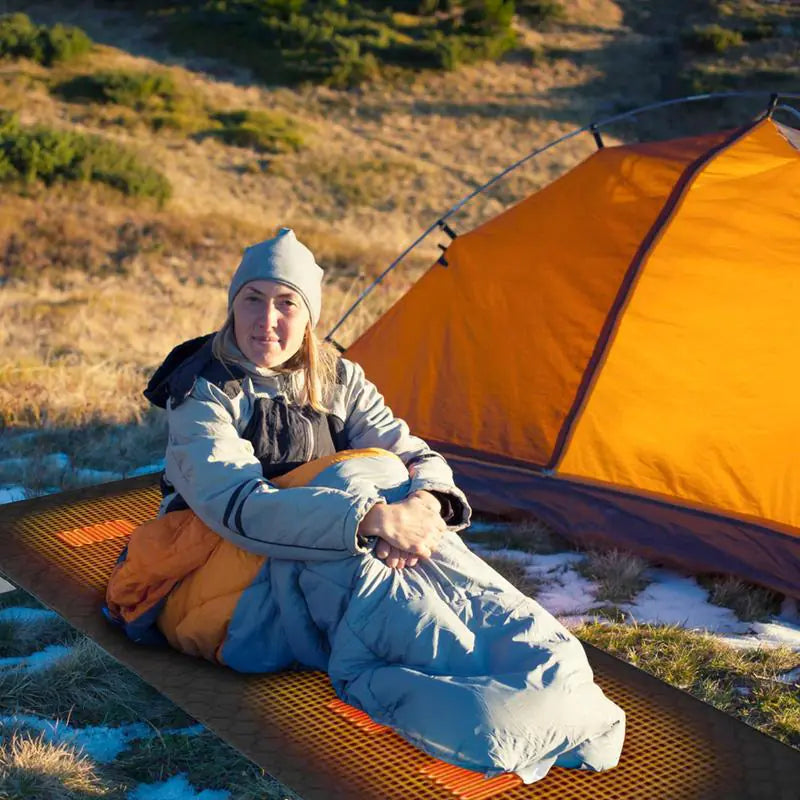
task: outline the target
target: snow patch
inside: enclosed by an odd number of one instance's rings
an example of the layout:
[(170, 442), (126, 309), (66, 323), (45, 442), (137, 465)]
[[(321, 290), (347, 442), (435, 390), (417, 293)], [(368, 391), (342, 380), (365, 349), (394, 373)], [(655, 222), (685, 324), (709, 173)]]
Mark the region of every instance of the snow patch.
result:
[(777, 679), (781, 682), (793, 685), (797, 685), (800, 689), (800, 666), (790, 671), (779, 675)]
[[(134, 469), (125, 473), (114, 471), (85, 468), (74, 468), (67, 453), (52, 453), (37, 461), (37, 469), (45, 469), (73, 476), (80, 482), (87, 485), (103, 483), (162, 471), (164, 467), (164, 459)], [(33, 494), (22, 486), (10, 484), (0, 486), (0, 504), (10, 503), (28, 499)], [(12, 458), (0, 460), (0, 469), (16, 472), (22, 472), (31, 461), (27, 458)], [(58, 487), (51, 487), (44, 488), (35, 494), (53, 494), (62, 490)]]
[(184, 772), (163, 782), (148, 784), (141, 784), (128, 793), (127, 800), (229, 800), (231, 794), (226, 790), (216, 790), (206, 789), (197, 793), (189, 782)]
[(748, 624), (739, 621), (733, 610), (708, 603), (708, 591), (702, 588), (694, 579), (666, 569), (653, 568), (646, 570), (645, 577), (652, 581), (632, 602), (619, 606), (640, 623), (670, 625), (675, 625), (691, 630), (707, 631), (720, 634), (741, 634), (747, 632)]
[(52, 610), (40, 608), (18, 607), (9, 607), (0, 609), (0, 621), (14, 622), (19, 623), (38, 623), (52, 619), (58, 619), (59, 615)]
[[(134, 741), (151, 738), (158, 733), (151, 725), (144, 723), (135, 723), (114, 727), (100, 726), (74, 727), (64, 722), (41, 718), (31, 715), (15, 715), (0, 717), (0, 727), (17, 728), (23, 727), (40, 733), (46, 741), (54, 745), (67, 744), (96, 761), (102, 763), (110, 763)], [(201, 733), (205, 730), (202, 725), (198, 724), (186, 728), (167, 730), (162, 730), (159, 735), (180, 734), (191, 736)]]
[(0, 504), (3, 504), (15, 502), (27, 499), (27, 493), (24, 487), (14, 485), (0, 486)]
[(112, 728), (101, 726), (91, 726), (84, 728), (76, 728), (64, 722), (40, 718), (30, 715), (15, 715), (0, 717), (0, 726), (12, 728), (24, 727), (40, 733), (47, 742), (55, 745), (66, 744), (74, 747), (96, 761), (103, 763), (109, 763), (128, 747), (129, 742), (144, 738), (150, 738), (153, 734), (152, 727), (144, 723), (135, 723)]
[(0, 669), (11, 667), (24, 667), (35, 672), (45, 670), (66, 656), (72, 651), (72, 647), (61, 645), (49, 645), (42, 650), (26, 656), (16, 657), (8, 657), (0, 658)]

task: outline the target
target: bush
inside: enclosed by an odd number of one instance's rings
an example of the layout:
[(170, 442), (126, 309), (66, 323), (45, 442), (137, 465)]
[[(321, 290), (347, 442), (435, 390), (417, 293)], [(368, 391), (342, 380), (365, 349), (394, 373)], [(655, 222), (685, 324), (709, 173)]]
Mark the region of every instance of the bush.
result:
[(93, 43), (84, 31), (76, 27), (57, 24), (51, 27), (35, 25), (25, 13), (17, 13), (0, 16), (0, 58), (27, 58), (50, 67), (54, 62), (66, 61), (88, 52)]
[(515, 11), (515, 5), (514, 0), (473, 0), (466, 4), (463, 17), (465, 23), (473, 28), (490, 32), (507, 29), (510, 25)]
[(776, 24), (768, 21), (758, 21), (753, 26), (746, 28), (742, 31), (742, 35), (745, 41), (760, 41), (775, 37), (778, 32)]
[(60, 85), (57, 89), (58, 93), (66, 99), (118, 104), (141, 111), (154, 106), (173, 108), (180, 100), (177, 88), (171, 76), (167, 73), (145, 72), (110, 71), (78, 76)]
[(726, 28), (716, 24), (702, 26), (696, 26), (683, 34), (683, 40), (686, 46), (700, 53), (713, 53), (720, 54), (732, 47), (741, 45), (745, 39), (739, 31)]
[(346, 0), (205, 0), (192, 4), (174, 1), (143, 6), (165, 20), (167, 35), (173, 45), (227, 59), (251, 69), (258, 78), (270, 83), (292, 83), (312, 81), (346, 89), (380, 77), (386, 64), (408, 69), (451, 69), (464, 62), (498, 58), (517, 42), (511, 26), (515, 5), (514, 0), (394, 0), (388, 3), (366, 0), (357, 3)]
[(212, 133), (228, 144), (255, 149), (260, 152), (278, 153), (299, 150), (305, 143), (302, 128), (286, 115), (274, 112), (241, 110), (226, 112), (218, 112), (212, 117), (223, 125), (222, 129)]
[(166, 178), (159, 172), (139, 162), (135, 155), (113, 143), (96, 136), (86, 136), (71, 132), (51, 129), (40, 126), (23, 128), (15, 115), (4, 112), (0, 116), (0, 181), (41, 182), (48, 186), (58, 181), (93, 181), (108, 184), (127, 195), (152, 197), (163, 203), (169, 196), (172, 188)]
[(562, 3), (557, 0), (522, 0), (517, 3), (517, 10), (520, 15), (528, 20), (535, 25), (539, 25), (552, 22), (564, 21), (566, 18), (566, 10)]
[(374, 54), (370, 52), (362, 53), (358, 41), (349, 40), (337, 55), (336, 63), (325, 82), (333, 88), (347, 89), (356, 87), (375, 79), (380, 75), (380, 67)]

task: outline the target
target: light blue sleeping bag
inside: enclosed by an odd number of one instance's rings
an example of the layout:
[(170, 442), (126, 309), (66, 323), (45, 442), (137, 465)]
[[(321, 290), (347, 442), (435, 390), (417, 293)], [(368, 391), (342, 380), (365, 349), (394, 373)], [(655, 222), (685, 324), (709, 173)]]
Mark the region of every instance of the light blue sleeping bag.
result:
[[(625, 713), (598, 688), (580, 642), (538, 603), (524, 595), (467, 548), (456, 534), (447, 532), (433, 557), (403, 570), (391, 569), (370, 553), (331, 561), (268, 560), (255, 582), (243, 594), (230, 625), (222, 655), (229, 667), (259, 673), (297, 666), (327, 670), (337, 695), (434, 757), (487, 775), (515, 771), (526, 783), (541, 779), (553, 765), (603, 771), (617, 765), (624, 739)], [(311, 484), (347, 490), (364, 481), (377, 488), (389, 503), (404, 498), (409, 488), (408, 472), (398, 457), (388, 453), (342, 461), (323, 470)]]

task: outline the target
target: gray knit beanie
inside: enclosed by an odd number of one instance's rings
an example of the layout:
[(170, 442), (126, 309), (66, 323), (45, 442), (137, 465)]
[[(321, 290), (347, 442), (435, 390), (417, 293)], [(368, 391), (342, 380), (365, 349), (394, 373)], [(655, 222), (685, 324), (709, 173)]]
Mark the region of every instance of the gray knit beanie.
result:
[(316, 326), (320, 316), (321, 306), (321, 289), (323, 270), (318, 266), (312, 253), (307, 247), (298, 241), (292, 229), (284, 227), (272, 238), (246, 248), (241, 261), (231, 281), (228, 296), (228, 306), (229, 312), (237, 294), (246, 283), (256, 280), (271, 280), (288, 286), (301, 296), (309, 311), (312, 327)]

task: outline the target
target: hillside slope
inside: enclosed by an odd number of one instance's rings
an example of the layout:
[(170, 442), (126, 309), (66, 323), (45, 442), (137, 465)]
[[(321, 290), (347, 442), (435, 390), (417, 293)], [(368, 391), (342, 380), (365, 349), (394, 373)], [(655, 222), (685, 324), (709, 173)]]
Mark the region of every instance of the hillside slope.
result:
[[(266, 86), (242, 66), (178, 49), (158, 34), (158, 18), (120, 9), (134, 4), (3, 1), (0, 12), (25, 11), (37, 25), (70, 24), (82, 28), (95, 43), (89, 54), (47, 67), (28, 59), (0, 59), (0, 109), (15, 113), (19, 124), (105, 137), (165, 177), (172, 189), (167, 202), (131, 197), (98, 183), (6, 183), (0, 194), (0, 311), (5, 322), (0, 338), (0, 447), (5, 455), (65, 452), (73, 465), (123, 471), (152, 462), (162, 448), (163, 419), (146, 409), (140, 392), (147, 375), (174, 343), (216, 326), (224, 316), (224, 287), (243, 245), (269, 235), (282, 223), (293, 226), (326, 266), (329, 289), (321, 329), (326, 331), (365, 283), (447, 208), (527, 152), (593, 119), (690, 90), (800, 88), (800, 9), (793, 3), (686, 1), (667, 4), (604, 0), (564, 1), (565, 16), (538, 25), (519, 14), (513, 22), (520, 45), (497, 63), (483, 62), (448, 71), (411, 71), (346, 90), (311, 84)], [(557, 176), (595, 149), (591, 136), (582, 135), (532, 161), (460, 211), (451, 224), (464, 231)], [(398, 295), (435, 257), (442, 237), (433, 237), (362, 307), (341, 339), (347, 342)], [(663, 135), (730, 122), (759, 108), (750, 104), (717, 106), (689, 114), (659, 113), (648, 119), (640, 135)], [(83, 97), (94, 75), (157, 75), (155, 93), (124, 103)], [(275, 140), (241, 139), (242, 129), (222, 129), (235, 115), (285, 126)], [(81, 481), (73, 469), (49, 471), (39, 463), (36, 487), (62, 486)], [(608, 140), (637, 133), (627, 126), (610, 131)], [(15, 479), (0, 466), (0, 482)], [(733, 34), (716, 35), (714, 25)]]

